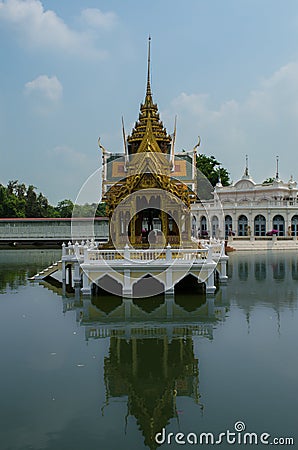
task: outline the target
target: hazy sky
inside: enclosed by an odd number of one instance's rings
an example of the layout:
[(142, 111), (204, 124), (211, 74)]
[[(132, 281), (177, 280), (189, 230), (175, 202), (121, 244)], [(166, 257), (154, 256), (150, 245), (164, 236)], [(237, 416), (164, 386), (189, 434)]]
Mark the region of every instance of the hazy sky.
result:
[(291, 174), (298, 179), (297, 149), (298, 144), (298, 0), (153, 0), (149, 1), (121, 0), (0, 0), (0, 182), (5, 184), (14, 179), (34, 185), (54, 204), (65, 198), (75, 199), (83, 183), (100, 164), (97, 140), (99, 135), (104, 146), (114, 153), (123, 150), (121, 116), (124, 116), (126, 131), (130, 132), (139, 112), (139, 106), (145, 96), (148, 34), (152, 35), (152, 91), (168, 133), (173, 133), (174, 116), (178, 115), (176, 149), (192, 149), (200, 135), (202, 152), (216, 157), (229, 171), (234, 182), (243, 175), (245, 154), (249, 155), (250, 172), (257, 183), (275, 174), (275, 156), (280, 155), (280, 177), (287, 182)]

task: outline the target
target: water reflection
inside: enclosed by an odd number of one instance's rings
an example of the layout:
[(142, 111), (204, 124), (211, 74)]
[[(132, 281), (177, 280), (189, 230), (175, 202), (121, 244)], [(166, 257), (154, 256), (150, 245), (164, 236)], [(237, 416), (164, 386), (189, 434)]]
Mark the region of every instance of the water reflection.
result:
[(161, 329), (155, 330), (156, 336), (151, 336), (144, 328), (140, 337), (133, 336), (128, 340), (121, 336), (111, 336), (110, 341), (109, 355), (104, 362), (104, 373), (107, 399), (106, 405), (112, 400), (123, 396), (127, 396), (127, 411), (126, 422), (129, 414), (136, 418), (139, 429), (143, 435), (145, 444), (152, 449), (157, 447), (154, 440), (155, 434), (168, 424), (171, 418), (178, 418), (176, 399), (180, 396), (191, 397), (198, 405), (200, 401), (199, 386), (199, 373), (198, 360), (194, 355), (193, 341), (191, 336), (185, 336), (169, 340), (168, 336), (163, 334)]
[(23, 250), (17, 249), (19, 250), (0, 250), (0, 293), (4, 293), (8, 290), (15, 290), (20, 286), (28, 285), (28, 278), (36, 274), (38, 271), (56, 261), (61, 257), (61, 250)]
[(228, 274), (229, 278), (233, 278), (234, 280), (247, 281), (261, 281), (265, 280), (269, 281), (274, 279), (290, 281), (298, 279), (298, 257), (296, 252), (261, 253), (257, 253), (252, 256), (249, 252), (242, 252), (240, 253), (234, 253), (230, 255), (228, 266)]
[[(113, 309), (113, 314), (103, 312), (101, 302), (93, 302), (89, 299), (84, 300), (79, 315), (80, 324), (85, 327), (86, 340), (109, 338), (109, 354), (104, 361), (104, 377), (106, 389), (106, 402), (102, 409), (103, 414), (111, 401), (126, 397), (127, 413), (123, 420), (127, 424), (128, 416), (134, 416), (144, 440), (144, 444), (152, 449), (158, 448), (153, 437), (173, 419), (179, 420), (177, 408), (177, 397), (190, 397), (203, 410), (199, 390), (199, 362), (194, 353), (193, 336), (200, 336), (209, 339), (213, 339), (213, 329), (217, 321), (225, 319), (226, 307), (215, 303), (213, 298), (204, 303), (193, 299), (192, 312), (186, 309), (175, 302), (174, 298), (165, 298), (162, 303), (160, 297), (143, 299), (143, 308), (140, 301), (125, 299)], [(127, 312), (128, 304), (130, 313), (127, 321)], [(120, 321), (126, 317), (125, 323)], [(115, 323), (111, 324), (112, 316)]]
[[(262, 425), (267, 430), (277, 431), (282, 435), (293, 435), (296, 403), (293, 398), (297, 379), (297, 362), (293, 355), (293, 342), (297, 341), (297, 329), (296, 325), (298, 289), (298, 256), (294, 253), (232, 254), (229, 261), (227, 286), (221, 286), (213, 299), (206, 300), (202, 294), (167, 296), (137, 300), (102, 295), (89, 298), (82, 298), (79, 285), (71, 290), (57, 282), (44, 282), (31, 288), (19, 290), (20, 295), (0, 297), (10, 306), (2, 304), (2, 384), (8, 393), (4, 403), (2, 420), (12, 425), (3, 448), (47, 448), (55, 450), (62, 448), (155, 448), (154, 434), (164, 427), (176, 431), (216, 430), (223, 431), (237, 420), (240, 414), (252, 431)], [(8, 259), (0, 252), (2, 289), (10, 290), (9, 280), (13, 280), (12, 289), (27, 283), (26, 278), (52, 262), (53, 254), (36, 252), (32, 257), (19, 252), (8, 254)], [(36, 444), (37, 430), (45, 430), (52, 443)], [(7, 347), (7, 338), (12, 323), (19, 334), (16, 340), (11, 339)], [(15, 436), (21, 435), (14, 430), (24, 429), (21, 446), (11, 445)], [(272, 318), (281, 326), (283, 333), (277, 334)], [(23, 406), (20, 399), (26, 395), (28, 402)], [(43, 422), (40, 410), (48, 412)], [(24, 424), (24, 416), (30, 416), (30, 423)], [(244, 317), (249, 331), (251, 321), (252, 332), (248, 335)], [(103, 434), (107, 429), (110, 433), (109, 438)], [(15, 405), (10, 413), (7, 405)], [(32, 398), (39, 398), (34, 405)], [(52, 425), (55, 417), (58, 425)]]
[(178, 398), (187, 397), (193, 400), (199, 411), (204, 411), (199, 388), (199, 361), (194, 352), (194, 336), (213, 340), (213, 330), (217, 323), (225, 319), (228, 308), (221, 293), (215, 298), (206, 299), (202, 296), (179, 297), (169, 296), (159, 296), (143, 299), (122, 299), (116, 296), (106, 296), (80, 299), (79, 289), (72, 298), (63, 296), (63, 312), (72, 310), (76, 312), (76, 319), (85, 330), (85, 341), (109, 339), (109, 354), (104, 360), (104, 380), (106, 392), (106, 400), (102, 407), (103, 416), (112, 402), (116, 402), (125, 397), (127, 411), (123, 418), (126, 430), (129, 416), (133, 416), (143, 437), (144, 446), (156, 450), (155, 435), (173, 419), (179, 424)]
[(297, 303), (298, 291), (298, 256), (296, 252), (282, 252), (280, 251), (275, 253), (271, 252), (250, 254), (247, 252), (236, 253), (231, 254), (228, 265), (228, 275), (230, 280), (227, 289), (227, 297), (231, 299), (236, 297), (236, 304), (247, 311), (246, 312), (250, 311), (258, 305), (264, 304), (271, 305), (274, 310), (279, 311), (280, 308), (285, 307), (295, 308)]

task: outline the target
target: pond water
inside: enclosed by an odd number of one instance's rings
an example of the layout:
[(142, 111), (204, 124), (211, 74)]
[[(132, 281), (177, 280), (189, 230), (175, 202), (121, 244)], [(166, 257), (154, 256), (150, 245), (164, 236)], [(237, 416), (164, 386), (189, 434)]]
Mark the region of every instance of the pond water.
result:
[(257, 439), (259, 446), (278, 438), (280, 445), (288, 437), (296, 441), (290, 448), (298, 448), (297, 409), (298, 360), (297, 355), (298, 329), (298, 257), (296, 253), (234, 253), (230, 255), (228, 270), (229, 279), (226, 286), (219, 286), (215, 298), (206, 300), (201, 293), (178, 295), (174, 298), (158, 298), (124, 302), (116, 297), (81, 298), (79, 292), (62, 292), (62, 288), (45, 283), (30, 283), (28, 278), (60, 257), (60, 252), (51, 250), (1, 250), (0, 255), (0, 350), (1, 362), (0, 381), (1, 397), (0, 420), (0, 449), (6, 450), (47, 449), (51, 450), (120, 449), (137, 449), (156, 448), (155, 435), (161, 448), (178, 449), (185, 440), (184, 448), (210, 447), (213, 439), (221, 449), (256, 446), (243, 443), (243, 439)]

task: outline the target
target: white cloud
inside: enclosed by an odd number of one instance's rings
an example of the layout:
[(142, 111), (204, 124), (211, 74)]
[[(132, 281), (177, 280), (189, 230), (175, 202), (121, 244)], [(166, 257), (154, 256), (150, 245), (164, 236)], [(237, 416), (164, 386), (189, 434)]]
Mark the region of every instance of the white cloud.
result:
[(92, 27), (98, 27), (107, 30), (113, 29), (117, 22), (117, 16), (112, 12), (107, 12), (105, 13), (100, 10), (96, 8), (87, 8), (82, 11), (81, 16), (83, 21), (88, 25)]
[(50, 157), (58, 158), (59, 160), (59, 165), (63, 167), (65, 170), (65, 167), (71, 167), (76, 166), (80, 167), (83, 163), (84, 164), (88, 163), (88, 160), (85, 154), (77, 151), (70, 147), (66, 145), (60, 145), (52, 149), (50, 153)]
[[(210, 100), (207, 95), (182, 93), (172, 101), (171, 107), (165, 112), (165, 116), (170, 119), (174, 114), (178, 113), (178, 122), (177, 147), (192, 148), (199, 133), (202, 138), (201, 152), (215, 155), (231, 172), (232, 178), (236, 179), (242, 175), (245, 162), (245, 154), (249, 154), (251, 172), (257, 181), (262, 181), (268, 176), (275, 175), (275, 156), (280, 154), (280, 169), (281, 175), (286, 181), (293, 172), (293, 162), (296, 156), (298, 144), (298, 63), (292, 62), (282, 67), (266, 79), (262, 80), (258, 88), (249, 92), (244, 101), (230, 100), (221, 104), (218, 108), (210, 108)], [(298, 167), (294, 166), (294, 175), (298, 180)]]
[(34, 79), (35, 80), (30, 81), (25, 84), (25, 94), (31, 96), (36, 96), (41, 100), (45, 99), (51, 102), (55, 102), (61, 99), (63, 91), (62, 85), (56, 76), (50, 77), (46, 75), (41, 75)]
[[(64, 52), (64, 54), (78, 55), (86, 57), (101, 58), (105, 56), (106, 52), (97, 49), (92, 36), (87, 32), (80, 32), (70, 28), (53, 10), (45, 10), (40, 0), (8, 0), (4, 1), (0, 1), (0, 20), (8, 24), (13, 27), (18, 37), (27, 45), (31, 48), (44, 50), (47, 49), (57, 52)], [(102, 20), (103, 26), (106, 27), (108, 22), (113, 19), (109, 16), (106, 17), (106, 23), (103, 15)]]

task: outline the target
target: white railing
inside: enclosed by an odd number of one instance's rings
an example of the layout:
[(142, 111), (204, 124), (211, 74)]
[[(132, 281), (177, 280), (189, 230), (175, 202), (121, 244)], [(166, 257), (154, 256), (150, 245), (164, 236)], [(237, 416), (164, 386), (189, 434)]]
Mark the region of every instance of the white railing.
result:
[(137, 264), (144, 263), (159, 264), (161, 263), (166, 264), (176, 262), (204, 261), (211, 257), (212, 253), (212, 249), (185, 249), (181, 250), (172, 248), (169, 246), (163, 249), (148, 249), (136, 250), (127, 246), (126, 248), (117, 250), (103, 250), (87, 249), (84, 258), (84, 263), (97, 263), (102, 262), (103, 264), (112, 262), (116, 264)]
[(93, 240), (74, 244), (69, 241), (67, 245), (63, 244), (62, 249), (62, 260), (67, 261), (78, 260), (82, 263), (95, 264), (138, 264), (142, 263), (159, 264), (164, 264), (198, 262), (210, 262), (217, 260), (225, 254), (224, 241), (212, 239), (203, 243), (204, 247), (195, 249), (191, 248), (187, 249), (183, 249), (172, 248), (168, 243), (167, 247), (159, 249), (139, 249), (132, 248), (127, 245), (122, 249), (113, 250), (97, 249), (97, 243)]

